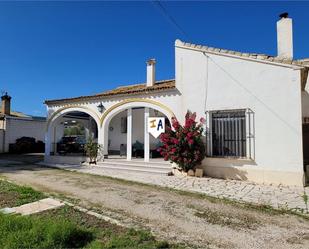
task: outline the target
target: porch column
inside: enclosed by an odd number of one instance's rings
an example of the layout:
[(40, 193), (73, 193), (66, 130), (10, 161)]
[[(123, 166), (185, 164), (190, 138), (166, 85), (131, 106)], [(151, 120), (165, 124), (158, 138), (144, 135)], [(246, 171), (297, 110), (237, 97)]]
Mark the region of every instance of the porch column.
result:
[(150, 108), (146, 107), (144, 109), (144, 160), (145, 162), (149, 162), (149, 152), (150, 148), (149, 143), (149, 138), (148, 125), (149, 109)]
[(132, 158), (132, 108), (129, 108), (127, 111), (127, 160), (131, 160)]
[(107, 157), (108, 157), (108, 139), (104, 139), (108, 137), (107, 136), (104, 132), (103, 128), (102, 128), (98, 126), (98, 144), (104, 147), (99, 151), (98, 161), (104, 161), (104, 158)]
[(45, 156), (50, 156), (51, 148), (51, 127), (49, 127), (45, 134)]

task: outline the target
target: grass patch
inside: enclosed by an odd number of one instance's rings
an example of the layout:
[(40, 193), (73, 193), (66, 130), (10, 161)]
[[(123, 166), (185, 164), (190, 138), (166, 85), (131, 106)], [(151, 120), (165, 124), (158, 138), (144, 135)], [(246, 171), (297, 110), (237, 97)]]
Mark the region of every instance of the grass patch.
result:
[(83, 247), (93, 240), (93, 233), (87, 229), (79, 227), (67, 220), (55, 219), (53, 217), (41, 219), (36, 217), (14, 216), (0, 214), (0, 247), (4, 249), (9, 248), (33, 248), (37, 249), (60, 248), (81, 248)]
[(159, 241), (148, 231), (131, 229), (116, 225), (97, 218), (74, 209), (68, 206), (58, 209), (50, 210), (37, 215), (36, 216), (44, 219), (48, 217), (52, 217), (55, 219), (68, 220), (73, 223), (77, 227), (81, 227), (89, 231), (92, 231), (94, 238), (91, 242), (86, 245), (85, 248), (90, 249), (97, 249), (126, 248), (148, 249), (163, 248), (168, 248), (177, 249), (184, 248), (184, 245), (179, 245), (171, 244), (165, 241)]
[[(72, 248), (99, 249), (124, 248), (150, 249), (161, 248), (174, 248), (172, 249), (185, 248), (181, 245), (170, 244), (165, 241), (158, 241), (149, 231), (130, 229), (110, 223), (87, 214), (68, 206), (63, 207), (28, 216), (8, 215), (0, 214), (0, 249), (28, 248), (41, 249), (53, 248), (57, 249)], [(38, 200), (43, 198), (45, 195), (28, 187), (19, 186), (0, 179), (0, 203), (4, 206), (16, 206)]]
[(0, 208), (7, 207), (12, 207), (21, 205), (39, 200), (45, 198), (45, 195), (43, 193), (36, 191), (29, 187), (21, 186), (16, 185), (7, 181), (3, 180), (0, 179)]

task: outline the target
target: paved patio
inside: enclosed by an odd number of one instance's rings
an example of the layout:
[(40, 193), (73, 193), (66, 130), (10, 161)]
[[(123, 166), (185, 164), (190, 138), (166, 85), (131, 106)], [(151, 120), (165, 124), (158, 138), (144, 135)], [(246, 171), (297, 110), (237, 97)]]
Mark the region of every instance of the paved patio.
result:
[(49, 166), (84, 173), (113, 177), (143, 183), (156, 185), (180, 190), (189, 191), (206, 194), (210, 196), (235, 200), (249, 203), (269, 205), (275, 208), (284, 209), (290, 209), (294, 211), (306, 213), (308, 211), (303, 199), (304, 191), (309, 197), (309, 187), (304, 188), (298, 187), (265, 185), (242, 181), (232, 180), (227, 180), (204, 177), (202, 178), (178, 176), (170, 176), (154, 175), (142, 173), (135, 173), (119, 170), (109, 170), (94, 166), (78, 166), (54, 164)]

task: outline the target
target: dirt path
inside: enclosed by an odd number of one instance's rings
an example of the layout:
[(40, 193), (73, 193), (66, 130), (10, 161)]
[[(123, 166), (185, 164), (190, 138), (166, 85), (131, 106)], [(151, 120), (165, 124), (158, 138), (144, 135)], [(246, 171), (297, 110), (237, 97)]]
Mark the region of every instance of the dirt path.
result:
[(161, 239), (166, 239), (173, 242), (183, 242), (195, 245), (202, 248), (247, 248), (269, 248), (276, 249), (309, 248), (309, 221), (299, 217), (291, 215), (268, 214), (260, 211), (251, 210), (220, 202), (216, 202), (190, 195), (184, 195), (170, 191), (148, 186), (123, 182), (102, 177), (70, 172), (56, 169), (51, 169), (23, 164), (7, 167), (0, 167), (0, 174), (17, 183), (30, 185), (39, 190), (61, 193), (81, 200), (82, 205), (95, 207), (124, 222), (150, 229), (157, 236)]

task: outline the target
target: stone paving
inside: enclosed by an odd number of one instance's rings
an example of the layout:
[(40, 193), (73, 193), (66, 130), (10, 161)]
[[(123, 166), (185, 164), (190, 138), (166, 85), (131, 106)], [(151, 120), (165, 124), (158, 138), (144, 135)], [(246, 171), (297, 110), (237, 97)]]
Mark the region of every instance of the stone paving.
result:
[(54, 164), (46, 166), (56, 167), (67, 170), (96, 175), (100, 175), (123, 179), (133, 181), (181, 190), (206, 194), (213, 197), (226, 198), (239, 201), (262, 205), (269, 205), (275, 208), (284, 209), (288, 209), (304, 213), (309, 213), (303, 198), (304, 193), (309, 196), (309, 187), (303, 188), (302, 187), (266, 185), (243, 181), (218, 179), (206, 177), (200, 178), (195, 177), (179, 176), (151, 175), (151, 174), (130, 172), (121, 170), (116, 170), (106, 169), (95, 166), (78, 166)]
[(51, 198), (46, 198), (41, 200), (30, 203), (25, 204), (17, 207), (9, 208), (5, 208), (0, 210), (0, 212), (14, 214), (28, 215), (41, 212), (44, 211), (56, 208), (58, 208), (65, 205), (64, 203), (58, 200)]

